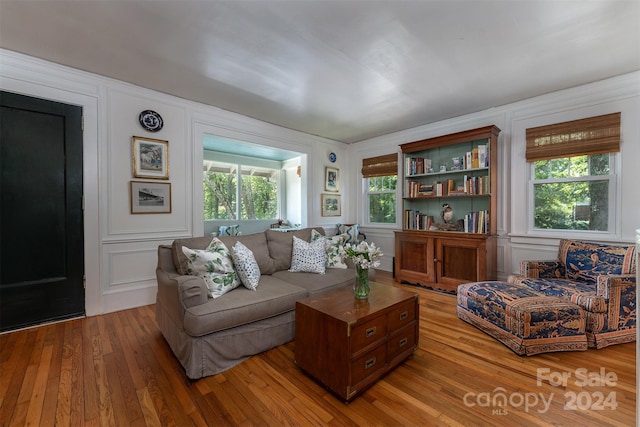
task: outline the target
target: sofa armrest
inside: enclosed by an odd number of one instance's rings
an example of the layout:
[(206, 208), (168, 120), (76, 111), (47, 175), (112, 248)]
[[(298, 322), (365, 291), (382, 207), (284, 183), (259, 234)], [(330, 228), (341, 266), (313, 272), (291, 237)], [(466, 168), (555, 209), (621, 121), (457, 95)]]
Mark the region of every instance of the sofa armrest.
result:
[(626, 274), (624, 275), (602, 275), (597, 277), (597, 295), (603, 297), (608, 300), (613, 296), (620, 296), (628, 293), (631, 291), (635, 296), (636, 278), (636, 274)]
[(527, 278), (565, 278), (566, 270), (564, 264), (557, 260), (523, 260), (521, 263), (521, 275)]

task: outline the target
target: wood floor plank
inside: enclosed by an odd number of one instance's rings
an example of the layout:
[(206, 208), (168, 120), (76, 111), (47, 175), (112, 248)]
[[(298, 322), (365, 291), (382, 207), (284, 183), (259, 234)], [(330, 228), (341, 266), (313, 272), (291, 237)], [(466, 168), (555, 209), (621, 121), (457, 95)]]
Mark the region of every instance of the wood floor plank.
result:
[[(189, 380), (156, 326), (154, 305), (8, 333), (0, 334), (0, 426), (178, 426), (386, 426), (482, 426), (511, 425), (534, 426), (565, 425), (635, 426), (637, 412), (636, 355), (634, 343), (581, 352), (558, 352), (526, 357), (519, 356), (497, 341), (456, 317), (455, 296), (395, 283), (390, 275), (380, 272), (377, 281), (415, 291), (420, 297), (420, 321), (418, 349), (410, 359), (388, 374), (352, 402), (345, 404), (323, 386), (303, 373), (295, 364), (295, 341), (254, 356), (221, 374), (197, 380)], [(616, 375), (612, 384), (579, 384), (578, 377), (582, 371), (596, 377), (602, 371)], [(614, 395), (616, 407), (593, 408), (585, 403), (592, 404), (598, 393)], [(546, 377), (537, 382), (541, 372), (569, 375), (566, 384), (554, 385)], [(581, 396), (583, 407), (571, 411), (566, 408), (571, 395)], [(537, 404), (527, 408), (516, 399), (539, 398)], [(501, 406), (500, 394), (515, 399)], [(548, 407), (541, 406), (543, 397), (550, 403)]]

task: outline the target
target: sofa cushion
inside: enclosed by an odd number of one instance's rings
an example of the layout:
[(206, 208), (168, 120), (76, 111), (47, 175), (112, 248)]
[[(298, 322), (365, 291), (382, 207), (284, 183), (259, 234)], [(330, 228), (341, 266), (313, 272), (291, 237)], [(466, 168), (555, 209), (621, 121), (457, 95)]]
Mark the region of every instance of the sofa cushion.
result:
[(292, 258), (290, 272), (307, 272), (320, 274), (324, 274), (326, 269), (325, 262), (326, 258), (325, 249), (325, 242), (324, 238), (319, 239), (311, 242), (307, 242), (294, 236), (293, 239), (293, 243)]
[(187, 274), (202, 277), (211, 296), (216, 298), (237, 287), (241, 284), (237, 273), (234, 268), (234, 264), (229, 250), (219, 239), (214, 238), (205, 250), (191, 249), (184, 246), (182, 248), (183, 254), (189, 258), (189, 265), (187, 269)]
[(510, 279), (512, 283), (524, 286), (546, 296), (554, 296), (563, 298), (576, 304), (588, 311), (593, 312), (605, 312), (607, 308), (607, 303), (605, 297), (597, 295), (596, 286), (588, 282), (577, 281), (564, 279), (530, 278), (526, 278), (519, 276), (513, 276)]
[[(272, 230), (268, 230), (265, 232), (268, 245), (268, 250), (273, 262), (275, 271), (287, 270), (291, 268), (291, 264), (293, 244), (293, 235), (305, 241), (309, 242), (311, 239), (311, 232), (312, 228), (303, 229), (289, 232), (284, 232)], [(323, 228), (319, 227), (313, 229), (323, 235), (325, 234)]]
[(311, 235), (311, 240), (314, 241), (324, 237), (325, 241), (325, 249), (326, 263), (325, 261), (326, 268), (341, 268), (345, 269), (349, 267), (346, 265), (343, 248), (346, 238), (346, 234), (331, 236), (323, 236), (315, 230), (312, 230)]
[(259, 233), (234, 236), (219, 236), (219, 238), (228, 248), (232, 248), (238, 241), (251, 250), (259, 266), (261, 274), (272, 274), (275, 270), (273, 261), (270, 256), (266, 236), (264, 232)]
[(172, 243), (171, 250), (172, 258), (177, 272), (181, 275), (187, 275), (187, 270), (189, 261), (182, 251), (182, 247), (185, 246), (192, 249), (198, 249), (203, 250), (208, 247), (212, 240), (212, 236), (204, 236), (202, 237), (178, 239)]
[(344, 224), (337, 224), (337, 234), (346, 234), (347, 236), (344, 243), (351, 243), (356, 244), (358, 243), (358, 239), (360, 232), (359, 230), (360, 226), (359, 224), (352, 224), (348, 225)]
[(235, 269), (242, 283), (247, 289), (254, 290), (257, 288), (261, 276), (259, 266), (251, 250), (246, 247), (245, 245), (238, 241), (233, 247), (231, 253), (235, 267)]
[(292, 284), (284, 282), (272, 276), (261, 276), (259, 285), (254, 292), (241, 286), (228, 293), (222, 298), (211, 300), (204, 304), (186, 309), (184, 317), (184, 329), (187, 334), (193, 336), (200, 336), (269, 318), (295, 309), (295, 302), (306, 297), (308, 293), (303, 289)]
[(564, 263), (566, 267), (566, 278), (596, 284), (598, 275), (607, 274), (611, 275), (628, 274), (635, 274), (636, 270), (635, 249), (635, 245), (620, 246), (563, 239), (560, 242), (558, 259)]
[(219, 226), (218, 233), (221, 236), (235, 236), (239, 234), (239, 225), (237, 224), (233, 225)]
[(353, 286), (356, 274), (354, 269), (327, 269), (324, 276), (313, 273), (281, 271), (276, 272), (273, 276), (281, 280), (288, 282), (305, 289), (310, 295), (314, 295), (323, 292), (348, 286)]

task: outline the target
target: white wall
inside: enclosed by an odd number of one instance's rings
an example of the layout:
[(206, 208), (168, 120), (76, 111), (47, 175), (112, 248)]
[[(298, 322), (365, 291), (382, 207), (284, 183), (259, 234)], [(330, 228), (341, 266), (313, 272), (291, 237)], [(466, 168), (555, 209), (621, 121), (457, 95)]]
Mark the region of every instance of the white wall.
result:
[[(84, 115), (85, 262), (86, 284), (86, 314), (92, 315), (155, 303), (156, 286), (155, 271), (158, 244), (169, 244), (177, 238), (203, 235), (202, 206), (202, 134), (206, 132), (237, 139), (304, 153), (301, 177), (298, 184), (303, 189), (298, 212), (299, 221), (305, 225), (323, 225), (332, 230), (336, 222), (345, 222), (344, 217), (325, 218), (320, 216), (320, 193), (324, 187), (324, 167), (329, 164), (328, 152), (337, 152), (339, 167), (345, 167), (347, 146), (341, 143), (293, 131), (229, 112), (16, 53), (0, 49), (0, 89), (7, 91), (82, 106)], [(172, 187), (172, 210), (171, 214), (131, 215), (129, 204), (129, 182), (133, 180), (131, 139), (134, 135), (169, 140), (169, 181)], [(160, 112), (164, 120), (164, 129), (155, 133), (146, 132), (138, 123), (138, 114), (147, 108)]]
[[(552, 259), (556, 257), (559, 237), (596, 239), (595, 237), (576, 234), (542, 233), (535, 234), (527, 230), (526, 223), (528, 168), (525, 158), (525, 131), (527, 127), (560, 122), (621, 111), (622, 115), (621, 130), (622, 134), (621, 153), (617, 157), (617, 167), (620, 172), (617, 188), (618, 204), (615, 211), (616, 229), (614, 233), (598, 236), (597, 240), (615, 243), (633, 243), (636, 229), (640, 226), (640, 200), (638, 186), (640, 179), (640, 120), (640, 71), (586, 85), (451, 119), (360, 142), (352, 145), (349, 153), (355, 163), (360, 164), (363, 158), (400, 151), (398, 145), (404, 143), (464, 130), (495, 124), (501, 129), (498, 144), (498, 235), (498, 277), (504, 279), (510, 274), (519, 272), (520, 261), (524, 259)], [(401, 230), (401, 223), (394, 226), (369, 228), (365, 227), (366, 237), (373, 236), (385, 253), (384, 267), (390, 266), (394, 251), (394, 230)], [(349, 179), (351, 186), (347, 191), (355, 193), (357, 197), (349, 198), (350, 205), (347, 211), (359, 213), (352, 220), (366, 224), (361, 174), (354, 169)], [(397, 212), (401, 212), (400, 200)]]

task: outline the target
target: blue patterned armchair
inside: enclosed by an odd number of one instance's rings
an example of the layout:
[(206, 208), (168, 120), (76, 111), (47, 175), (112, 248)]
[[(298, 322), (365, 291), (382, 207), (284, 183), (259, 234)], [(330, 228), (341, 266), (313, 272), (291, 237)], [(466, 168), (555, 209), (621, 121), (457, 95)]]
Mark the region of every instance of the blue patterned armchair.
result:
[(509, 283), (525, 286), (543, 295), (563, 298), (576, 304), (584, 310), (586, 315), (586, 334), (589, 348), (602, 348), (610, 345), (636, 341), (636, 245), (618, 246), (564, 239), (560, 242), (557, 260), (541, 261), (521, 261), (521, 275), (513, 275), (509, 277)]

